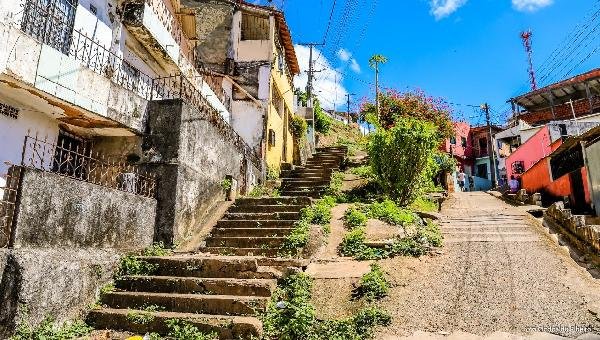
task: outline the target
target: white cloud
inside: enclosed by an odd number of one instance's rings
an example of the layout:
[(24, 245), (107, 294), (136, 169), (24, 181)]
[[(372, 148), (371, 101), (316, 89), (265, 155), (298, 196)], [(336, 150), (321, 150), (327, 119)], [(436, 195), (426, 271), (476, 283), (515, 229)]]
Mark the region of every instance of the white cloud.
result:
[[(329, 60), (317, 49), (313, 49), (313, 57), (315, 61), (314, 68), (322, 71), (315, 74), (315, 78), (313, 84), (315, 94), (320, 101), (323, 107), (327, 109), (331, 109), (344, 103), (345, 97), (348, 92), (343, 85), (343, 77), (331, 64)], [(309, 62), (310, 47), (295, 45), (296, 53), (301, 71), (301, 73), (295, 77), (294, 82), (295, 87), (305, 91), (308, 78), (307, 73)]]
[(352, 71), (356, 73), (360, 73), (361, 72), (361, 68), (359, 64), (351, 52), (344, 48), (342, 48), (337, 51), (337, 55), (340, 60), (348, 65)]
[(549, 6), (553, 4), (553, 0), (512, 0), (513, 7), (518, 10), (521, 11), (527, 11), (532, 12), (542, 8), (545, 7)]
[(436, 20), (440, 20), (450, 15), (456, 11), (461, 7), (466, 4), (467, 0), (431, 0), (430, 5), (431, 9), (430, 13), (434, 16)]
[(360, 73), (361, 72), (361, 68), (357, 61), (354, 59), (352, 59), (350, 63), (350, 69), (356, 73)]
[(345, 61), (345, 62), (350, 60), (352, 57), (352, 53), (351, 53), (347, 50), (343, 48), (341, 48), (337, 53), (338, 56), (340, 60)]

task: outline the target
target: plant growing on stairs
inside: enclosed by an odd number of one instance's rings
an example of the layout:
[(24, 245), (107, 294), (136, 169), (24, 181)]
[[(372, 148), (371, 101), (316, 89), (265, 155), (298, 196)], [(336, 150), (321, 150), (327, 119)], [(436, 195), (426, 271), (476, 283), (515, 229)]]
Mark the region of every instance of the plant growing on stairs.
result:
[(386, 296), (389, 290), (389, 284), (381, 267), (377, 263), (373, 263), (370, 265), (371, 269), (369, 272), (362, 276), (358, 287), (355, 290), (353, 295), (357, 298), (364, 298), (368, 301), (373, 301), (382, 298)]
[(330, 222), (332, 217), (331, 213), (331, 209), (335, 204), (335, 199), (329, 196), (325, 196), (308, 207), (302, 208), (300, 218), (297, 222), (295, 222), (293, 231), (288, 235), (280, 249), (280, 253), (283, 255), (290, 256), (297, 254), (297, 252), (308, 244), (311, 226), (312, 225), (322, 225), (325, 232), (330, 229), (326, 227)]

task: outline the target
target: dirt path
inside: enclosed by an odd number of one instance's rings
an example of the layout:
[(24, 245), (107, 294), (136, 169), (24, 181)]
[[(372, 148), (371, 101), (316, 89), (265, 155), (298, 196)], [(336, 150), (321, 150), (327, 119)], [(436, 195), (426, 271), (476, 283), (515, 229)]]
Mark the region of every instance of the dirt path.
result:
[(587, 270), (579, 266), (557, 245), (548, 237), (542, 227), (524, 212), (484, 193), (460, 193), (450, 198), (444, 205), (442, 211), (442, 228), (445, 238), (444, 254), (434, 257), (389, 259), (381, 262), (394, 286), (381, 304), (393, 315), (393, 325), (381, 331), (376, 339), (395, 339), (406, 336), (417, 339), (433, 337), (468, 338), (463, 332), (495, 338), (509, 338), (509, 333), (522, 335), (542, 332), (574, 337), (588, 332), (586, 339), (600, 338), (600, 315), (595, 316), (591, 311), (597, 311), (600, 300), (600, 280), (593, 279)]

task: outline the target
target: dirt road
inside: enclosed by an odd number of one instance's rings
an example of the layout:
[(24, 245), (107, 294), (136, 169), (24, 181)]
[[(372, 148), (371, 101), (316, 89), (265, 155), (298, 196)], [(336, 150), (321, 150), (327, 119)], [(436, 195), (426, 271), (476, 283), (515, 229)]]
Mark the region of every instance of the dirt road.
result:
[(445, 239), (445, 245), (440, 255), (418, 259), (389, 259), (382, 262), (394, 286), (382, 305), (393, 315), (393, 325), (381, 331), (376, 339), (394, 339), (406, 337), (418, 339), (447, 337), (460, 339), (473, 338), (513, 338), (523, 335), (535, 338), (554, 339), (550, 334), (589, 339), (600, 339), (600, 315), (598, 315), (600, 303), (600, 280), (594, 279), (587, 269), (579, 265), (551, 239), (541, 225), (525, 212), (485, 193), (459, 193), (451, 198), (443, 205), (441, 226)]

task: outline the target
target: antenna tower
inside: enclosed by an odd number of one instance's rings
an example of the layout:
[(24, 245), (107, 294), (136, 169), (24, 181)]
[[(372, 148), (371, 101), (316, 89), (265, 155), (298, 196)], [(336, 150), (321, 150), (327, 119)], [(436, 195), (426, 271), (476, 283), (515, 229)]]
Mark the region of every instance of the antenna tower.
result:
[(537, 90), (537, 83), (534, 69), (533, 65), (532, 54), (532, 48), (531, 39), (533, 34), (531, 30), (521, 32), (521, 38), (527, 54), (528, 60), (528, 72), (530, 80), (531, 88), (532, 92), (533, 91)]

